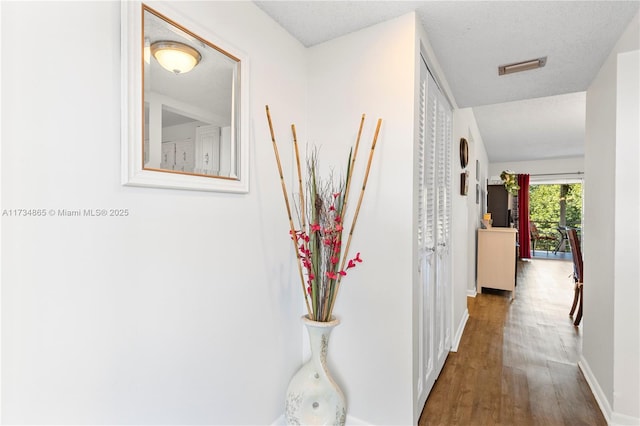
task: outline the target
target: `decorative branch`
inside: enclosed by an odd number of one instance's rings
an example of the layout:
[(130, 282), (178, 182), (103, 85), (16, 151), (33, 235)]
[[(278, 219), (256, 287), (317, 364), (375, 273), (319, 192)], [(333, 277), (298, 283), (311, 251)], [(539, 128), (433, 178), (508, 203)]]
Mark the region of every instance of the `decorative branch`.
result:
[(302, 177), (300, 160), (299, 151), (297, 140), (296, 129), (294, 124), (291, 125), (294, 147), (296, 159), (299, 188), (299, 192), (301, 215), (301, 228), (305, 230), (306, 224), (305, 212), (304, 193), (304, 189), (302, 181)]
[(346, 259), (366, 188), (376, 144), (382, 120), (378, 120), (357, 206), (353, 217), (345, 251), (342, 250), (344, 223), (353, 175), (366, 115), (362, 114), (354, 149), (350, 150), (347, 165), (346, 175), (341, 176), (337, 183), (331, 175), (326, 181), (318, 177), (318, 157), (317, 150), (313, 151), (307, 161), (308, 175), (304, 188), (300, 160), (300, 155), (295, 125), (291, 124), (299, 190), (299, 215), (300, 229), (296, 230), (282, 168), (268, 105), (266, 111), (275, 156), (290, 227), (290, 233), (295, 248), (299, 273), (309, 319), (322, 322), (330, 321), (342, 277), (346, 275), (345, 265), (348, 260), (347, 270), (355, 266), (357, 262), (362, 262), (359, 252), (353, 259)]
[(280, 179), (290, 225), (290, 232), (296, 255), (299, 273), (304, 297), (310, 319), (312, 315), (311, 307), (310, 307), (305, 286), (300, 255), (298, 248), (298, 240), (291, 214), (291, 210), (288, 198), (285, 181), (284, 181), (280, 158), (276, 142), (269, 109), (268, 105), (265, 106), (270, 132), (271, 138), (278, 169)]
[[(382, 121), (382, 119), (378, 119), (376, 128), (370, 151), (370, 153), (364, 178), (358, 202), (349, 233), (346, 247), (343, 253), (341, 268), (342, 271), (344, 269), (350, 246), (351, 241), (359, 213), (367, 183), (373, 156)], [(340, 287), (342, 275), (339, 275), (336, 285), (334, 298), (333, 298), (329, 312), (330, 317)]]
[(346, 206), (351, 184), (353, 172), (358, 152), (359, 145), (364, 123), (365, 119), (365, 114), (362, 114), (359, 128), (354, 149), (353, 156), (351, 159), (351, 165), (348, 170), (347, 180), (343, 202), (343, 206)]

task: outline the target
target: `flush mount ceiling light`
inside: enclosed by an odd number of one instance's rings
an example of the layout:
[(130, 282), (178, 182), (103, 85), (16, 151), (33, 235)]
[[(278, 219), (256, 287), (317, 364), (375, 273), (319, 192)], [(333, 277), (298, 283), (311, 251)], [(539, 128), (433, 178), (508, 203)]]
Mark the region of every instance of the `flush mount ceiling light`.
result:
[(144, 42), (143, 53), (144, 60), (148, 65), (150, 62), (151, 55), (150, 42), (148, 38), (145, 38)]
[(162, 67), (177, 74), (189, 72), (198, 64), (201, 59), (200, 53), (193, 48), (185, 44), (173, 41), (158, 41), (151, 44), (151, 52)]
[(521, 62), (499, 66), (498, 71), (499, 75), (504, 75), (543, 67), (546, 65), (547, 57), (542, 57), (535, 59)]

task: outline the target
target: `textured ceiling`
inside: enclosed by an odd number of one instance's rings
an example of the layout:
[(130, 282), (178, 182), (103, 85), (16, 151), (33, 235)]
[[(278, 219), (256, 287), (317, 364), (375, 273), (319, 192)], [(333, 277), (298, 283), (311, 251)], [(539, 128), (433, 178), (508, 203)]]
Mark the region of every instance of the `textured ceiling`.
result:
[[(311, 46), (415, 10), (423, 26), (459, 107), (474, 107), (480, 130), (491, 162), (530, 160), (584, 155), (584, 93), (613, 47), (640, 6), (639, 1), (494, 1), (257, 1), (257, 5), (306, 46)], [(547, 64), (544, 68), (498, 77), (497, 66), (535, 58), (547, 55)]]
[[(639, 2), (572, 2), (521, 1), (517, 2), (427, 2), (419, 9), (424, 11), (420, 16), (435, 52), (453, 92), (459, 107), (475, 106), (585, 91), (632, 17), (638, 9)], [(496, 69), (500, 65), (527, 60), (544, 56), (548, 58), (545, 68), (500, 77)]]
[(533, 159), (544, 159), (582, 156), (584, 152), (586, 93), (581, 91), (576, 93), (488, 105), (474, 108), (474, 112), (479, 128), (481, 128), (483, 140), (490, 141), (492, 162), (523, 161)]

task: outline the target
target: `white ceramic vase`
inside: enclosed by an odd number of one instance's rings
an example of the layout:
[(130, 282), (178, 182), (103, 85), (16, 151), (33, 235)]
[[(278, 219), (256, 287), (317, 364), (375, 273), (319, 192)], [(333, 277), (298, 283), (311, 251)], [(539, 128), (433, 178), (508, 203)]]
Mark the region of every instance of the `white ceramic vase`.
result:
[(332, 378), (327, 366), (326, 359), (330, 334), (333, 328), (339, 324), (339, 319), (334, 319), (328, 322), (319, 322), (311, 320), (306, 315), (301, 318), (308, 331), (311, 349), (311, 357), (298, 371), (292, 378), (288, 387), (285, 406), (285, 417), (288, 425), (344, 425), (346, 420), (346, 405), (343, 393)]

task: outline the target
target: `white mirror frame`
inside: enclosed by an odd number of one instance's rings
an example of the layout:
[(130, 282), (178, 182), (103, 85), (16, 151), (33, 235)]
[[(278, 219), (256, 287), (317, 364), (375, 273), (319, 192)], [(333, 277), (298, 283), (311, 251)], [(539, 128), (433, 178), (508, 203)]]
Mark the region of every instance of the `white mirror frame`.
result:
[(163, 2), (154, 2), (151, 7), (179, 24), (240, 59), (240, 121), (235, 142), (237, 151), (239, 172), (237, 178), (211, 177), (143, 169), (143, 83), (142, 79), (143, 71), (142, 32), (143, 34), (142, 1), (121, 0), (121, 93), (122, 103), (121, 127), (122, 185), (176, 189), (238, 193), (247, 193), (249, 189), (249, 106), (248, 86), (249, 80), (249, 62), (246, 54), (215, 36), (210, 31), (194, 22)]

